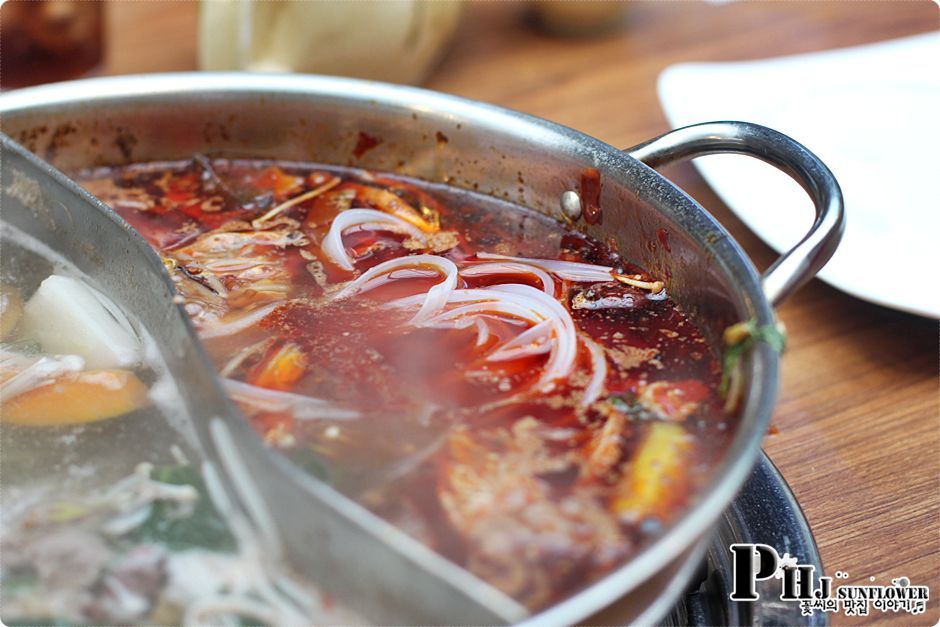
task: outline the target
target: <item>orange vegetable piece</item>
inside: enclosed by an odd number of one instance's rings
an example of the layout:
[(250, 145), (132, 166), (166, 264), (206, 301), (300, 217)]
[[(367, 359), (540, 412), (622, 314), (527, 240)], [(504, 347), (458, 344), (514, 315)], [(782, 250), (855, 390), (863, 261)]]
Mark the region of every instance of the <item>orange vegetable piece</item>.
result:
[(684, 420), (696, 410), (701, 402), (707, 399), (710, 393), (709, 388), (697, 380), (684, 380), (682, 381), (661, 381), (649, 384), (641, 389), (639, 396), (639, 400), (643, 405), (659, 414), (666, 419), (676, 421)]
[(94, 422), (116, 417), (144, 407), (150, 404), (146, 386), (134, 373), (123, 370), (91, 370), (66, 377), (30, 390), (4, 402), (0, 410), (0, 419), (6, 423), (36, 426), (53, 426)]
[(373, 206), (382, 211), (400, 218), (426, 232), (435, 232), (439, 230), (438, 226), (427, 221), (419, 211), (393, 193), (387, 190), (368, 186), (362, 185), (355, 187), (357, 198)]
[(284, 172), (281, 168), (274, 166), (269, 166), (256, 175), (254, 182), (259, 187), (269, 190), (274, 193), (276, 198), (280, 199), (284, 198), (299, 188), (304, 183), (304, 178), (291, 175)]
[(249, 373), (248, 382), (254, 385), (270, 389), (281, 390), (289, 390), (303, 375), (308, 364), (306, 356), (296, 344), (288, 342), (279, 347), (275, 352), (265, 359)]
[(385, 186), (393, 190), (398, 189), (405, 190), (433, 212), (440, 213), (444, 207), (435, 197), (419, 187), (404, 181), (380, 176), (376, 176), (373, 182), (379, 185)]
[(617, 485), (612, 507), (614, 513), (631, 522), (650, 516), (665, 518), (671, 508), (682, 503), (685, 499), (689, 490), (688, 457), (693, 445), (693, 439), (679, 424), (663, 422), (653, 422), (650, 427), (649, 433), (633, 459), (629, 469)]

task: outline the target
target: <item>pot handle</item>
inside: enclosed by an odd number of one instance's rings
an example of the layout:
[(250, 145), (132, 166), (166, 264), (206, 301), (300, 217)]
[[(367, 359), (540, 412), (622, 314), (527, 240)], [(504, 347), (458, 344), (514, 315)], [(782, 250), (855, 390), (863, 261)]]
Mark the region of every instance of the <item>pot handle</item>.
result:
[(762, 288), (768, 300), (775, 308), (816, 274), (832, 256), (842, 237), (845, 221), (841, 190), (834, 176), (821, 160), (799, 143), (783, 134), (763, 126), (746, 122), (725, 121), (703, 123), (679, 128), (626, 150), (629, 155), (650, 167), (655, 168), (685, 159), (723, 153), (749, 155), (770, 163), (793, 178), (813, 199), (817, 218), (806, 236), (772, 265), (763, 275)]

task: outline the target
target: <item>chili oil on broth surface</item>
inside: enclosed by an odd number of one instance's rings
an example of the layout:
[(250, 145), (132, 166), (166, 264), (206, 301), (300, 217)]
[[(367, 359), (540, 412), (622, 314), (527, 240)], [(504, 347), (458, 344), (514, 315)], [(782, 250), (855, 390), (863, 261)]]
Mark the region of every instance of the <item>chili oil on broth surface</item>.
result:
[(425, 543), (535, 609), (549, 605), (623, 562), (686, 508), (725, 448), (731, 432), (717, 391), (721, 368), (701, 335), (668, 296), (662, 284), (603, 245), (541, 215), (495, 199), (439, 185), (350, 169), (284, 162), (211, 160), (198, 156), (189, 161), (132, 165), (83, 173), (83, 184), (127, 219), (160, 252), (228, 389), (259, 433), (272, 446)]

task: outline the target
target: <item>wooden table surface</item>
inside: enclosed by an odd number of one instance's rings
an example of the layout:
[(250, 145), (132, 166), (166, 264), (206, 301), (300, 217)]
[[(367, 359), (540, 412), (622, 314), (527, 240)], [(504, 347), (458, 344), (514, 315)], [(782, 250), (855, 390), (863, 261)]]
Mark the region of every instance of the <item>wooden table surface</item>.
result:
[[(888, 584), (901, 575), (931, 587), (928, 613), (918, 616), (873, 613), (862, 621), (833, 616), (833, 623), (885, 621), (900, 624), (935, 625), (940, 618), (940, 412), (938, 408), (938, 323), (864, 303), (815, 280), (780, 308), (779, 315), (789, 331), (789, 347), (784, 360), (782, 392), (774, 420), (778, 433), (768, 436), (764, 448), (783, 473), (805, 511), (817, 539), (828, 574), (841, 570), (849, 573), (848, 583)], [(615, 146), (627, 147), (668, 130), (654, 90), (658, 72), (674, 62), (761, 58), (865, 43), (937, 29), (939, 8), (932, 2), (873, 1), (862, 2), (630, 3), (626, 8), (626, 24), (618, 33), (585, 41), (553, 38), (534, 32), (521, 18), (517, 3), (469, 3), (451, 50), (426, 85), (431, 88), (517, 109), (576, 128)], [(196, 6), (187, 2), (112, 2), (109, 7), (109, 47), (105, 71), (110, 74), (196, 69)], [(667, 174), (723, 222), (760, 267), (767, 267), (777, 255), (732, 215), (688, 163), (667, 170)]]

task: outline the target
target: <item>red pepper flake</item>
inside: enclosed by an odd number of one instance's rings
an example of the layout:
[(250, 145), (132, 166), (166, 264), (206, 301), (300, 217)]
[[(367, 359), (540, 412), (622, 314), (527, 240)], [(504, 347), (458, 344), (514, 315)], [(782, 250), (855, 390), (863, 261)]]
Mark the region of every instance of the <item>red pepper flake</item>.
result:
[(361, 131), (360, 130), (357, 143), (352, 153), (357, 159), (361, 159), (364, 154), (368, 151), (382, 143), (380, 139)]
[(779, 434), (779, 430), (777, 426), (773, 424), (771, 424), (768, 430), (768, 434), (771, 435), (775, 435)]
[(663, 228), (659, 228), (657, 232), (657, 236), (659, 240), (662, 244), (667, 252), (671, 252), (668, 239), (669, 238), (669, 234), (667, 230)]
[(588, 168), (581, 174), (580, 189), (580, 194), (583, 210), (584, 221), (591, 225), (602, 224), (602, 218), (600, 204), (601, 183), (599, 171), (595, 168)]

